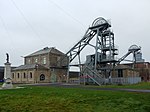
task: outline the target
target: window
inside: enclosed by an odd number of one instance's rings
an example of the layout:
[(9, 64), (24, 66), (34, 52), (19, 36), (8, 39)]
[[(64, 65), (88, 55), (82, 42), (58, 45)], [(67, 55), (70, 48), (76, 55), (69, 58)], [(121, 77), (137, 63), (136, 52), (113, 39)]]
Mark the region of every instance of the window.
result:
[(12, 73), (12, 78), (14, 78), (14, 73)]
[(26, 78), (26, 74), (24, 72), (24, 78)]
[(44, 57), (43, 60), (43, 64), (46, 64), (46, 57)]
[(28, 64), (32, 63), (31, 62), (30, 58), (29, 60), (28, 58)]
[(32, 78), (32, 72), (30, 72), (30, 78)]
[(35, 57), (35, 63), (39, 62), (38, 61), (37, 57), (36, 59)]
[(45, 80), (45, 76), (46, 75), (42, 74), (40, 76), (40, 81), (44, 81)]
[(118, 69), (118, 77), (123, 77), (123, 70), (122, 69)]
[(19, 79), (20, 74), (18, 72), (17, 76)]

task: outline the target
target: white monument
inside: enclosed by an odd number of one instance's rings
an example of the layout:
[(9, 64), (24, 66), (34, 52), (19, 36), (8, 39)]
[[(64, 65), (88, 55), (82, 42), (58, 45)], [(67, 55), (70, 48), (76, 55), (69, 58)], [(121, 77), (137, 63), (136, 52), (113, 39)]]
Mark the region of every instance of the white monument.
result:
[(6, 53), (7, 57), (6, 61), (8, 62), (5, 63), (4, 76), (4, 82), (2, 86), (3, 89), (9, 89), (13, 88), (12, 81), (11, 67), (11, 63), (9, 63), (9, 57), (8, 53)]

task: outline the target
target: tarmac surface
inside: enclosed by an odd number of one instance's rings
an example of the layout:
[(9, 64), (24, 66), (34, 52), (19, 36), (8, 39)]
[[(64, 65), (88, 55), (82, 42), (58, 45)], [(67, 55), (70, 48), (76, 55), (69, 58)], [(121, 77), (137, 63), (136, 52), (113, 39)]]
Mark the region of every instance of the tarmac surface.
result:
[(79, 88), (89, 90), (101, 90), (116, 91), (122, 91), (133, 92), (146, 93), (150, 93), (150, 90), (140, 89), (133, 89), (119, 88), (101, 88), (97, 86), (98, 87), (94, 86), (88, 86), (76, 84), (61, 83), (40, 83), (36, 84), (27, 84), (25, 85), (38, 86), (42, 86), (57, 87), (72, 88)]

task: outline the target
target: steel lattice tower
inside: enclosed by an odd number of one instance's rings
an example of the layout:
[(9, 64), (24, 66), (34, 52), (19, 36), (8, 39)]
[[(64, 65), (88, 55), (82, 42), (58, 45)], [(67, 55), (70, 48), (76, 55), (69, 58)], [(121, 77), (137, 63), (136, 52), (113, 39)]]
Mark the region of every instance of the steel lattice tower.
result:
[[(78, 56), (80, 69), (81, 73), (81, 74), (85, 75), (83, 74), (89, 75), (90, 78), (99, 85), (103, 83), (104, 82), (100, 79), (104, 78), (106, 73), (103, 73), (102, 75), (103, 70), (104, 72), (108, 71), (108, 67), (106, 70), (105, 67), (110, 65), (110, 66), (114, 65), (115, 62), (116, 64), (115, 55), (117, 55), (116, 51), (119, 49), (116, 49), (114, 42), (114, 34), (110, 29), (111, 26), (108, 21), (101, 17), (99, 17), (93, 21), (92, 26), (88, 28), (85, 34), (82, 39), (69, 50), (66, 54), (68, 57), (69, 55), (69, 62), (71, 63), (74, 59), (74, 58)], [(89, 45), (95, 48), (95, 53), (92, 60), (88, 63), (85, 63), (84, 68), (83, 66), (81, 70), (81, 64), (80, 55), (81, 51), (88, 45)], [(94, 45), (91, 43), (90, 43), (93, 38), (96, 38), (96, 42)]]

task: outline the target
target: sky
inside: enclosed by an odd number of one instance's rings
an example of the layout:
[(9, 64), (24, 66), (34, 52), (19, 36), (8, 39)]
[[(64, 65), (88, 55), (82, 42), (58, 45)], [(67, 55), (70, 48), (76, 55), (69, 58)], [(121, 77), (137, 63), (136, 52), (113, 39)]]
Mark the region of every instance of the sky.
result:
[[(102, 17), (107, 20), (111, 21), (112, 29), (115, 35), (115, 43), (119, 49), (119, 53), (118, 58), (123, 56), (127, 52), (129, 47), (134, 44), (142, 47), (141, 51), (145, 60), (149, 62), (150, 60), (149, 46), (150, 40), (150, 6), (149, 8), (150, 0), (0, 0), (0, 65), (3, 66), (6, 61), (6, 53), (8, 53), (10, 57), (10, 61), (13, 66), (18, 66), (23, 64), (23, 57), (28, 55), (32, 53), (45, 47), (55, 47), (61, 51), (65, 53), (75, 44), (82, 38), (84, 34), (87, 29), (97, 17)], [(86, 55), (94, 51), (90, 50), (86, 50), (84, 54)], [(85, 56), (82, 56), (82, 60), (85, 60)]]

